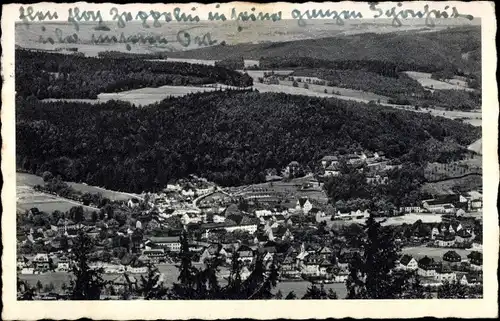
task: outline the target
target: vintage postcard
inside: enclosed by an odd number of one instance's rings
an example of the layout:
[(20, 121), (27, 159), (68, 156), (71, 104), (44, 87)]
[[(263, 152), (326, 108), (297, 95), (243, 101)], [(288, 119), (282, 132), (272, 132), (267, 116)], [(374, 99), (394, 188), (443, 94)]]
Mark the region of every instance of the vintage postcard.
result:
[(499, 244), (497, 198), (499, 167), (497, 154), (498, 112), (495, 35), (497, 30), (493, 2), (420, 2), (231, 3), (149, 4), (43, 3), (3, 5), (2, 16), (2, 240), (3, 320), (19, 320), (87, 318), (121, 320), (131, 319), (328, 318), (497, 317), (497, 268)]

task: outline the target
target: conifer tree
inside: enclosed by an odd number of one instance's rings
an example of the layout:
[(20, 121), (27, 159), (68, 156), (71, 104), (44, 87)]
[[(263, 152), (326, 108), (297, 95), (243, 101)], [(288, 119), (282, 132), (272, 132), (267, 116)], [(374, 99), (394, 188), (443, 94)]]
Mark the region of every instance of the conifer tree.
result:
[(366, 236), (362, 241), (362, 253), (355, 256), (350, 265), (350, 272), (346, 283), (348, 295), (347, 299), (391, 299), (398, 298), (402, 292), (401, 284), (394, 275), (394, 270), (398, 256), (393, 240), (393, 236), (382, 228), (380, 224), (376, 222), (372, 215), (367, 220), (365, 227), (366, 232)]
[(76, 238), (74, 244), (72, 251), (73, 257), (75, 263), (72, 268), (72, 272), (75, 278), (71, 283), (72, 293), (71, 298), (74, 300), (98, 300), (105, 283), (102, 277), (103, 269), (93, 269), (88, 265), (89, 257), (94, 248), (94, 246), (90, 237), (82, 232), (80, 232)]

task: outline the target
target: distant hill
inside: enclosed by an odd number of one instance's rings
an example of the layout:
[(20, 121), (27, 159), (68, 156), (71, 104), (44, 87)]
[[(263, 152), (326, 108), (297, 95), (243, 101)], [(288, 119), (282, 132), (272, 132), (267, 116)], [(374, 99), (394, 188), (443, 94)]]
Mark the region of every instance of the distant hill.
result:
[(226, 45), (220, 45), (182, 52), (173, 52), (168, 56), (185, 58), (218, 60), (242, 57), (246, 59), (259, 59), (263, 57), (306, 57), (329, 60), (368, 60), (387, 61), (404, 64), (411, 64), (439, 69), (450, 67), (468, 73), (475, 73), (480, 72), (480, 58), (481, 36), (480, 27), (472, 26), (467, 26), (432, 32), (410, 31), (385, 34), (367, 33), (354, 35), (271, 43)]
[(445, 162), (459, 159), (469, 145), (480, 137), (481, 129), (446, 118), (347, 101), (281, 94), (224, 91), (171, 98), (145, 108), (137, 109), (126, 103), (113, 101), (103, 104), (93, 105), (82, 103), (42, 103), (20, 97), (16, 103), (16, 152), (19, 168), (34, 173), (48, 170), (66, 180), (79, 181), (112, 189), (136, 192), (161, 188), (172, 179), (194, 174), (205, 177), (222, 185), (230, 186), (264, 182), (267, 170), (273, 168), (279, 171), (294, 160), (307, 167), (314, 168), (322, 157), (338, 151), (343, 154), (361, 150), (382, 151), (391, 159), (399, 158), (412, 163)]

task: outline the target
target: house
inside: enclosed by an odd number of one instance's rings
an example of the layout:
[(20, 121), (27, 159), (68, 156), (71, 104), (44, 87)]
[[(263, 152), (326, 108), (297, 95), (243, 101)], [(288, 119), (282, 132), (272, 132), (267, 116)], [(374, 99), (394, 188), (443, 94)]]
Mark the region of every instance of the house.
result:
[(212, 217), (213, 224), (214, 223), (224, 223), (225, 221), (225, 217), (223, 215), (215, 214)]
[(419, 260), (418, 263), (418, 268), (417, 273), (419, 276), (430, 277), (435, 277), (436, 273), (436, 270), (438, 266), (435, 261), (431, 258), (430, 258), (426, 256), (425, 257)]
[(468, 232), (464, 229), (460, 229), (456, 234), (456, 242), (459, 243), (470, 243), (472, 240), (472, 234)]
[(44, 253), (39, 253), (37, 254), (36, 254), (32, 261), (33, 265), (35, 271), (41, 272), (45, 272), (50, 270), (50, 261), (48, 255)]
[(301, 169), (300, 164), (296, 161), (291, 161), (284, 170), (283, 175), (286, 177), (291, 178), (296, 177), (299, 173)]
[(320, 275), (320, 271), (319, 267), (320, 263), (323, 260), (317, 255), (312, 254), (314, 255), (310, 255), (306, 256), (302, 264), (301, 265), (301, 272), (306, 275), (309, 276), (318, 276)]
[(313, 208), (313, 204), (310, 202), (308, 198), (299, 198), (296, 203), (296, 210), (301, 211), (305, 214), (308, 214), (311, 209)]
[(467, 273), (460, 277), (458, 280), (461, 285), (470, 286), (475, 286), (480, 285), (482, 284), (482, 280), (479, 274)]
[(300, 276), (300, 271), (299, 273), (298, 267), (292, 255), (287, 255), (289, 256), (286, 256), (281, 265), (281, 276), (285, 278), (299, 278)]
[(259, 218), (263, 217), (272, 216), (273, 214), (273, 212), (269, 210), (263, 209), (265, 210), (255, 210), (255, 212), (254, 212), (256, 217)]
[(329, 259), (321, 259), (319, 263), (319, 275), (322, 276), (326, 276), (331, 275), (333, 265)]
[(323, 168), (326, 168), (333, 165), (338, 165), (339, 161), (338, 157), (336, 156), (324, 156), (321, 160), (321, 164)]
[(429, 200), (424, 200), (422, 203), (422, 207), (428, 211), (434, 213), (444, 214), (447, 213), (454, 213), (454, 206), (452, 203), (448, 203), (441, 200), (438, 200), (433, 199)]
[(327, 177), (333, 177), (338, 176), (341, 174), (339, 165), (337, 164), (332, 164), (325, 168), (324, 172), (324, 176)]
[(229, 256), (225, 249), (223, 248), (221, 244), (215, 244), (209, 246), (204, 249), (200, 257), (200, 262), (204, 262), (213, 258), (217, 256), (223, 260), (224, 260)]
[(436, 236), (435, 237), (435, 246), (440, 247), (451, 247), (455, 245), (455, 235), (451, 234), (440, 234)]
[(403, 206), (405, 207), (400, 207), (400, 213), (420, 213), (422, 212), (422, 208), (419, 206)]
[(398, 267), (403, 270), (417, 270), (418, 268), (418, 262), (412, 256), (408, 255), (403, 255), (399, 261), (399, 265)]
[(233, 232), (238, 230), (242, 231), (246, 231), (251, 234), (255, 233), (259, 224), (258, 219), (250, 217), (246, 215), (233, 215), (226, 217), (226, 221), (222, 224), (224, 229), (228, 232)]
[(452, 263), (458, 263), (462, 261), (462, 259), (460, 255), (457, 252), (453, 251), (447, 251), (443, 256), (443, 261), (446, 261)]
[(198, 214), (200, 213), (190, 212), (186, 212), (181, 218), (181, 220), (184, 225), (201, 223), (202, 222), (204, 221), (204, 215)]
[(473, 251), (466, 257), (469, 259), (470, 265), (470, 269), (476, 271), (482, 270), (483, 258), (483, 257), (482, 253), (477, 251)]
[(482, 243), (482, 237), (479, 235), (478, 235), (473, 239), (472, 244), (472, 249), (476, 251), (482, 251), (483, 248)]
[(169, 236), (165, 237), (150, 237), (149, 239), (149, 243), (151, 243), (158, 247), (166, 249), (171, 252), (180, 252), (181, 247), (180, 238), (179, 236)]
[(253, 262), (254, 254), (252, 249), (248, 246), (244, 245), (240, 245), (236, 252), (237, 252), (239, 257), (238, 260), (243, 261), (241, 262), (247, 263), (249, 264)]
[(456, 281), (456, 276), (455, 272), (452, 271), (449, 266), (442, 264), (436, 269), (435, 274), (435, 279), (440, 282), (452, 282)]
[(140, 203), (139, 201), (140, 200), (136, 198), (132, 198), (128, 200), (127, 205), (130, 208), (134, 208), (138, 207)]
[(70, 262), (68, 258), (64, 256), (63, 256), (59, 258), (57, 264), (57, 271), (62, 272), (69, 272), (70, 270)]
[(147, 249), (143, 250), (142, 255), (146, 256), (149, 260), (152, 263), (157, 264), (165, 261), (165, 252), (163, 248), (159, 249)]
[(323, 246), (316, 252), (320, 257), (321, 259), (325, 259), (329, 260), (332, 258), (333, 252), (329, 247), (325, 246)]
[(187, 198), (191, 198), (195, 196), (195, 191), (194, 191), (191, 189), (186, 189), (188, 190), (183, 189), (181, 192), (181, 196), (182, 195)]

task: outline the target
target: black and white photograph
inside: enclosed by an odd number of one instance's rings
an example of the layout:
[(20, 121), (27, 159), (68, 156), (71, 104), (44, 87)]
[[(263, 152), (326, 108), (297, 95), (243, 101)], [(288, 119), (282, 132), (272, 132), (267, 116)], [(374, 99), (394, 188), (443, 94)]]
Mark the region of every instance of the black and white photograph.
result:
[(456, 2), (414, 6), (405, 11), (406, 3), (365, 3), (363, 14), (342, 3), (283, 9), (253, 4), (139, 5), (134, 10), (117, 5), (102, 11), (85, 8), (85, 4), (17, 5), (14, 33), (12, 112), (15, 116), (15, 166), (15, 207), (8, 213), (15, 222), (15, 239), (16, 301), (153, 300), (399, 300), (484, 299), (484, 287), (494, 275), (483, 274), (483, 216), (497, 217), (483, 205), (484, 149), (497, 146), (495, 135), (490, 146), (483, 138), (486, 108), (498, 113), (498, 105), (484, 105), (483, 56), (483, 20), (467, 11), (470, 6)]

